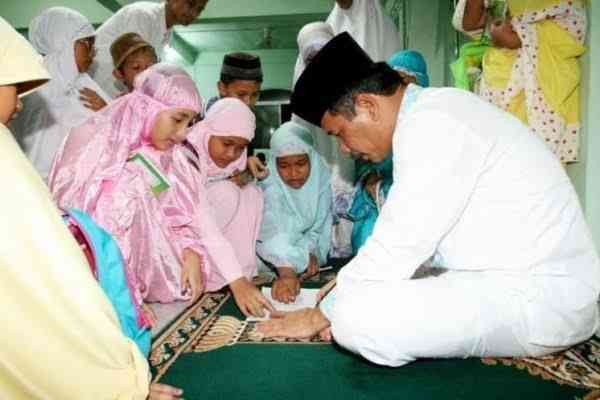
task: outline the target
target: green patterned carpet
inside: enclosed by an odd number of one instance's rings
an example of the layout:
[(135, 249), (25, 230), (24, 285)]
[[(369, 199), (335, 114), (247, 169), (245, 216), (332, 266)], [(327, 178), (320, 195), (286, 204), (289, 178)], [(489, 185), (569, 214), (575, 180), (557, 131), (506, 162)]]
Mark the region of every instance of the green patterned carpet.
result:
[[(150, 359), (155, 380), (183, 388), (186, 400), (237, 399), (274, 399), (297, 400), (309, 398), (323, 400), (352, 399), (568, 399), (598, 398), (590, 390), (600, 388), (600, 341), (593, 339), (562, 354), (541, 359), (512, 360), (508, 359), (422, 360), (401, 368), (390, 368), (375, 366), (333, 344), (324, 343), (317, 340), (299, 343), (263, 341), (250, 335), (252, 326), (241, 323), (243, 319), (229, 294), (222, 292), (205, 296), (178, 319), (154, 342)], [(219, 316), (231, 316), (236, 318), (223, 318)]]

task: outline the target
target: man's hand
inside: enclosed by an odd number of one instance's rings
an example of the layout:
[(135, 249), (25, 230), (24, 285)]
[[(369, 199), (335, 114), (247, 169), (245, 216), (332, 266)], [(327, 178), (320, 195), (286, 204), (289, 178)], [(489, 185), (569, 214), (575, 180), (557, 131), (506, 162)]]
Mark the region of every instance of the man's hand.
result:
[(183, 390), (178, 388), (173, 387), (165, 384), (154, 383), (150, 385), (150, 392), (147, 400), (173, 400), (180, 399), (183, 394)]
[(258, 157), (252, 156), (247, 159), (247, 166), (250, 172), (256, 179), (261, 180), (265, 179), (269, 174), (269, 169), (262, 163)]
[(256, 329), (267, 337), (279, 337), (301, 339), (308, 339), (330, 327), (330, 323), (318, 308), (306, 308), (304, 309), (288, 313), (272, 315), (272, 319), (258, 324)]
[(204, 291), (204, 285), (202, 267), (202, 257), (193, 251), (186, 248), (183, 253), (184, 264), (182, 270), (181, 276), (182, 294), (186, 292), (191, 292), (191, 297), (190, 302), (194, 302), (198, 300)]
[(79, 91), (80, 96), (80, 100), (86, 108), (88, 108), (94, 111), (98, 111), (106, 106), (107, 104), (95, 91), (86, 87)]
[(263, 295), (259, 289), (246, 278), (242, 277), (230, 283), (229, 285), (237, 305), (246, 317), (250, 316), (261, 317), (265, 317), (265, 309), (272, 313), (276, 311)]
[(502, 19), (494, 21), (490, 28), (490, 33), (493, 45), (496, 47), (511, 49), (516, 49), (520, 48), (522, 44), (520, 39), (518, 35), (514, 30), (510, 21), (510, 19)]
[(287, 267), (277, 268), (278, 272), (278, 277), (273, 284), (271, 289), (272, 297), (276, 300), (287, 304), (294, 302), (300, 290), (300, 282), (293, 268)]

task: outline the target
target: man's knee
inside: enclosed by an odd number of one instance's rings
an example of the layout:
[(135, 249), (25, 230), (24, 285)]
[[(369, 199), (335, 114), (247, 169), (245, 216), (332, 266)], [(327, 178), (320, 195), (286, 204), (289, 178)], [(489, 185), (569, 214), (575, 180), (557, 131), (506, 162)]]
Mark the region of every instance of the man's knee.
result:
[(403, 341), (400, 337), (390, 340), (391, 332), (385, 332), (385, 324), (378, 323), (376, 313), (365, 303), (364, 298), (338, 298), (334, 307), (332, 319), (332, 333), (335, 341), (343, 347), (362, 356), (375, 364), (398, 367), (404, 365), (415, 360), (408, 353), (401, 350), (397, 345)]

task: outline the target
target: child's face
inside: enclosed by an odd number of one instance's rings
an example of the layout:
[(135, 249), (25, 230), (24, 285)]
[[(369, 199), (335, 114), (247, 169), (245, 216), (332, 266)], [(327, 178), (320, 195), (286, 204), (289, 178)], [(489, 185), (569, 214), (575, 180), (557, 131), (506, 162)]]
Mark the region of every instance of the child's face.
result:
[(93, 61), (95, 54), (95, 50), (94, 46), (95, 40), (93, 36), (88, 38), (80, 39), (76, 41), (74, 45), (75, 57), (76, 64), (79, 72), (83, 73), (88, 71)]
[(249, 143), (248, 139), (236, 136), (211, 136), (208, 143), (208, 149), (209, 155), (215, 164), (220, 168), (225, 168), (230, 164), (240, 158)]
[(157, 149), (163, 151), (167, 150), (184, 141), (188, 133), (188, 126), (190, 122), (194, 117), (196, 113), (192, 110), (178, 108), (161, 111), (156, 118), (151, 133), (151, 144)]
[(295, 189), (300, 189), (305, 184), (309, 177), (311, 168), (310, 161), (308, 154), (301, 154), (297, 155), (291, 155), (276, 158), (276, 164), (278, 172), (282, 180), (289, 186)]
[(17, 112), (19, 112), (22, 108), (22, 104), (17, 94), (17, 87), (14, 85), (9, 85), (5, 86), (0, 86), (0, 124), (7, 125)]
[(250, 107), (254, 107), (258, 99), (261, 86), (261, 82), (250, 80), (236, 80), (226, 84), (220, 81), (218, 83), (218, 88), (221, 99), (222, 98), (232, 97), (237, 98)]
[(149, 48), (143, 48), (127, 56), (120, 68), (115, 70), (114, 73), (115, 77), (120, 80), (125, 84), (129, 91), (133, 91), (133, 86), (136, 76), (147, 69), (151, 66), (157, 63), (157, 58), (154, 51)]

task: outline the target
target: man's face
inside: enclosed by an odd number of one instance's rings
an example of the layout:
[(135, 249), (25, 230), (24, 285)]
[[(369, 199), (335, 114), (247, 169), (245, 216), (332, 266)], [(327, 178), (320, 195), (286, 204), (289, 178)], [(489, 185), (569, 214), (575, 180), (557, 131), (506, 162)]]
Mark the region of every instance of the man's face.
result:
[(192, 23), (197, 18), (207, 5), (208, 0), (171, 0), (167, 2), (172, 13), (175, 18), (175, 25), (182, 25), (186, 26)]
[(232, 97), (237, 98), (250, 107), (254, 107), (255, 106), (259, 96), (261, 86), (261, 82), (250, 80), (235, 80), (227, 84), (220, 82), (218, 84), (218, 88), (221, 99), (222, 98)]
[(385, 132), (386, 129), (383, 124), (381, 118), (374, 118), (372, 114), (367, 110), (358, 106), (356, 107), (357, 115), (351, 120), (347, 119), (348, 117), (341, 113), (332, 114), (330, 111), (326, 112), (321, 121), (321, 128), (330, 135), (335, 136), (342, 152), (349, 154), (354, 158), (374, 162), (379, 162), (384, 160), (392, 149), (391, 132)]

